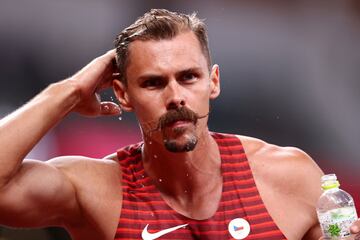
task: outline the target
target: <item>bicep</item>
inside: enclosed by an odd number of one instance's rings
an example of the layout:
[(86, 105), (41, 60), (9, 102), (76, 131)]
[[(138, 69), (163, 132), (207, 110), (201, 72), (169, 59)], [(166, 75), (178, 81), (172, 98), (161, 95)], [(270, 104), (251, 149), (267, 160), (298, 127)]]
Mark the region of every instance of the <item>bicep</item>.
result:
[(317, 216), (316, 211), (317, 202), (322, 192), (320, 185), (321, 185), (321, 176), (323, 175), (323, 171), (319, 167), (312, 158), (305, 153), (298, 149), (294, 149), (294, 157), (297, 158), (297, 162), (296, 173), (292, 172), (298, 180), (298, 184), (295, 184), (297, 190), (299, 194), (299, 198), (301, 199), (305, 209), (309, 209), (302, 214), (306, 214), (309, 219), (309, 227), (303, 238), (305, 240), (318, 240), (321, 236), (321, 229), (318, 220)]
[(77, 204), (75, 194), (75, 190), (70, 181), (62, 171), (48, 163), (31, 160), (25, 160), (22, 164), (19, 170), (8, 183), (0, 191), (0, 224), (15, 227), (39, 227), (53, 225), (61, 225), (65, 214), (75, 208)]

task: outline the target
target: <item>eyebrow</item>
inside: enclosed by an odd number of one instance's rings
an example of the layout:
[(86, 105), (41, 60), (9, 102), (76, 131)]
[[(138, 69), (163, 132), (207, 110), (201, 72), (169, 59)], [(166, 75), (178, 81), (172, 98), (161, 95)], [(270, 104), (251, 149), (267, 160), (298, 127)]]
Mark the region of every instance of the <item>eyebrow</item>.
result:
[(147, 74), (143, 75), (137, 78), (137, 81), (141, 83), (142, 82), (146, 80), (157, 79), (163, 79), (167, 78), (163, 75), (151, 74)]
[(196, 67), (192, 68), (189, 68), (178, 72), (174, 75), (177, 77), (190, 73), (196, 73), (201, 74), (202, 70), (200, 69), (202, 68)]
[[(140, 82), (141, 82), (145, 80), (154, 79), (166, 79), (166, 76), (161, 74), (145, 74), (141, 76), (136, 79)], [(199, 67), (192, 67), (194, 68), (189, 68), (176, 72), (175, 75), (177, 77), (181, 76), (188, 73), (194, 73), (192, 72), (201, 73), (202, 71), (203, 70)]]

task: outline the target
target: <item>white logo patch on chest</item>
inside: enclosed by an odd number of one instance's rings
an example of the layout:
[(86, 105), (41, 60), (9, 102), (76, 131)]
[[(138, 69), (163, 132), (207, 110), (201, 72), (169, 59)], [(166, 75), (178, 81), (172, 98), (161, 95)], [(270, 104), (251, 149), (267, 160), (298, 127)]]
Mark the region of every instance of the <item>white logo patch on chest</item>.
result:
[(247, 237), (249, 235), (250, 231), (250, 226), (248, 222), (245, 219), (241, 218), (238, 218), (231, 220), (228, 226), (228, 230), (231, 235), (234, 239), (243, 239)]

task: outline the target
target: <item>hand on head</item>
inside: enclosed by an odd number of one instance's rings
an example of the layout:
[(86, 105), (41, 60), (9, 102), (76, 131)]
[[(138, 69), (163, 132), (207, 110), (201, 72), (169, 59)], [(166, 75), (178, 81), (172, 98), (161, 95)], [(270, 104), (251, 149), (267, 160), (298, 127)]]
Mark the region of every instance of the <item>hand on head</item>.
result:
[(87, 116), (112, 115), (117, 115), (121, 114), (121, 109), (116, 103), (112, 102), (101, 102), (98, 92), (112, 86), (112, 81), (119, 75), (116, 72), (116, 67), (114, 62), (116, 53), (115, 50), (111, 50), (103, 55), (96, 58), (78, 72), (73, 76), (66, 80), (71, 82), (77, 89), (79, 93), (79, 101), (73, 110), (74, 111)]

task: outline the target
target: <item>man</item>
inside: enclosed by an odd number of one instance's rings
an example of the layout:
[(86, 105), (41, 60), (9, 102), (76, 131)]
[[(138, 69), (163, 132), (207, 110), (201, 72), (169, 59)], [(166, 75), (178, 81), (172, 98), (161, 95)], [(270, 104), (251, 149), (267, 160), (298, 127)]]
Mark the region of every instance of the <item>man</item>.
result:
[[(249, 137), (208, 132), (207, 124), (209, 109), (209, 100), (217, 97), (220, 92), (219, 66), (211, 64), (204, 24), (194, 15), (189, 16), (162, 10), (151, 10), (120, 34), (116, 41), (116, 51), (111, 51), (95, 59), (72, 77), (51, 85), (23, 107), (0, 121), (0, 165), (0, 223), (8, 226), (25, 227), (61, 226), (67, 229), (74, 239), (170, 239), (319, 239), (321, 235), (314, 207), (321, 193), (319, 185), (322, 172), (306, 153), (294, 148), (283, 148)], [(104, 159), (96, 159), (74, 156), (60, 157), (44, 162), (23, 159), (41, 138), (70, 112), (77, 112), (87, 116), (114, 115), (120, 114), (120, 107), (110, 102), (100, 102), (96, 92), (112, 85), (122, 110), (135, 112), (141, 128), (144, 142), (124, 148)], [(357, 232), (359, 227), (354, 224), (352, 231)], [(117, 59), (116, 69), (113, 63)]]

